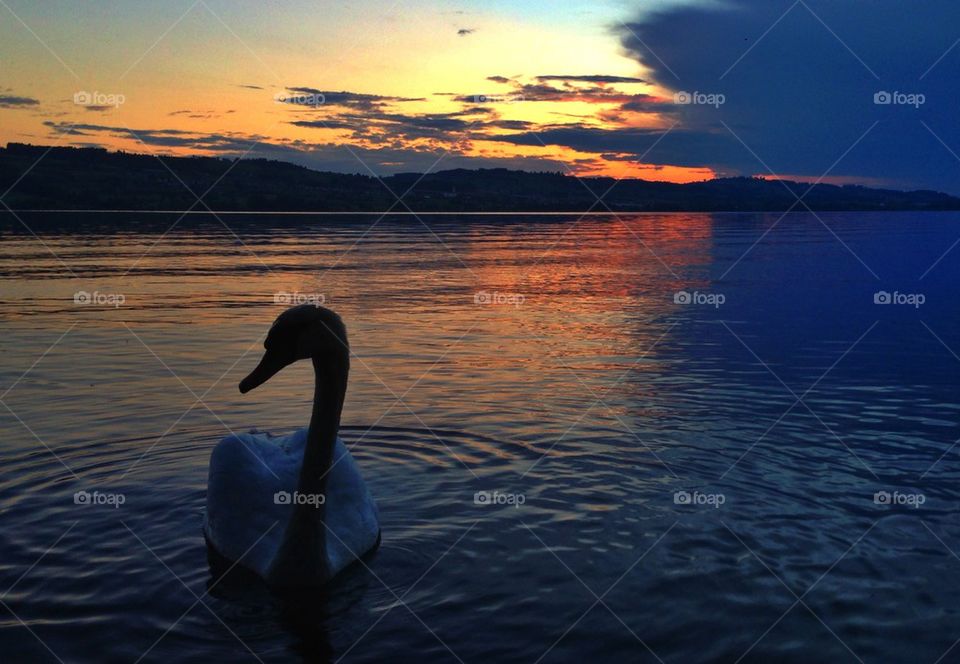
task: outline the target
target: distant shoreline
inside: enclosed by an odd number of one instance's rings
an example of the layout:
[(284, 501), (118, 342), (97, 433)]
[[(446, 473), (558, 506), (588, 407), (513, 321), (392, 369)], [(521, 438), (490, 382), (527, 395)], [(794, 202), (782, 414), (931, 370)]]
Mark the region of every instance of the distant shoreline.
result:
[(176, 214), (249, 214), (349, 216), (385, 215), (404, 216), (448, 215), (481, 216), (514, 215), (552, 217), (571, 215), (594, 216), (653, 213), (786, 212), (897, 211), (960, 210), (960, 198), (930, 190), (907, 191), (748, 177), (731, 177), (682, 184), (635, 179), (569, 175), (559, 172), (531, 172), (502, 169), (453, 170), (380, 176), (316, 171), (287, 162), (258, 159), (228, 159), (212, 157), (168, 157), (107, 151), (99, 148), (48, 147), (12, 143), (0, 150), (0, 192), (4, 192), (3, 208), (30, 214), (42, 212)]
[(0, 209), (0, 214), (137, 214), (215, 216), (221, 215), (266, 216), (406, 216), (410, 217), (427, 216), (475, 216), (498, 217), (508, 216), (541, 217), (553, 216), (558, 217), (580, 216), (603, 217), (626, 215), (646, 215), (733, 214), (761, 214), (806, 215), (818, 213), (840, 213), (861, 214), (917, 212), (928, 213), (960, 212), (954, 209), (933, 209), (925, 210), (909, 209), (863, 210), (843, 209), (789, 210), (678, 210), (656, 211), (647, 210), (635, 211), (626, 210), (597, 212), (569, 211), (409, 211), (277, 211), (251, 210), (183, 210), (110, 209), (66, 209)]

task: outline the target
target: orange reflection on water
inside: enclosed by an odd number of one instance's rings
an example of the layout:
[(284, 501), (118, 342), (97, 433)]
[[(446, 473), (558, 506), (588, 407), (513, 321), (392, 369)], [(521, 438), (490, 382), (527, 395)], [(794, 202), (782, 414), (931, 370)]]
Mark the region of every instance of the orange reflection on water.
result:
[(490, 333), (501, 335), (505, 342), (485, 359), (490, 369), (516, 375), (519, 362), (548, 387), (555, 371), (575, 371), (585, 382), (618, 366), (637, 371), (660, 371), (656, 346), (670, 327), (669, 318), (675, 311), (674, 294), (679, 290), (707, 287), (706, 269), (712, 260), (714, 218), (705, 214), (660, 214), (591, 217), (563, 223), (536, 221), (524, 224), (471, 228), (464, 258), (491, 300), (499, 293), (501, 304), (493, 303), (479, 310), (464, 307), (463, 316), (500, 327)]

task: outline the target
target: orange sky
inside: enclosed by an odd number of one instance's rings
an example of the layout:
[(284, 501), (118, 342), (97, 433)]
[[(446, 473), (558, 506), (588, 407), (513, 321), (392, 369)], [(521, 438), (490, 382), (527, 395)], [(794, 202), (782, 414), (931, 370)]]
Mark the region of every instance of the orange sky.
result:
[(29, 2), (10, 2), (0, 26), (0, 142), (102, 146), (112, 149), (174, 155), (264, 156), (300, 163), (313, 168), (376, 174), (456, 167), (504, 167), (685, 182), (713, 177), (712, 169), (648, 163), (630, 150), (600, 152), (541, 142), (541, 132), (556, 128), (629, 129), (652, 132), (650, 141), (677, 124), (670, 113), (674, 93), (645, 82), (641, 65), (621, 53), (609, 26), (617, 20), (618, 3), (536, 2), (520, 10), (494, 0), (486, 9), (452, 10), (449, 3), (427, 2), (374, 14), (368, 1), (322, 13), (305, 1), (295, 0), (281, 8), (243, 1), (152, 6), (139, 1), (105, 2), (94, 8), (61, 0), (40, 8)]

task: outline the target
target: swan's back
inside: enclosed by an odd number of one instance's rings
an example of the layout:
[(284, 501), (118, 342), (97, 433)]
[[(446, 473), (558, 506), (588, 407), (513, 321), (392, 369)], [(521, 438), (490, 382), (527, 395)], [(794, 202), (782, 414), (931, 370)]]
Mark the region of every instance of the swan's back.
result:
[[(305, 428), (284, 437), (272, 437), (262, 434), (239, 434), (226, 437), (215, 448), (211, 456), (204, 530), (208, 543), (222, 556), (265, 577), (279, 548), (293, 511), (292, 500), (285, 502), (284, 497), (292, 498), (297, 489), (307, 435)], [(328, 472), (325, 496), (325, 511), (327, 555), (326, 567), (331, 574), (336, 574), (359, 557), (376, 547), (379, 540), (379, 517), (376, 505), (361, 476), (357, 465), (339, 436), (335, 444), (332, 467)]]

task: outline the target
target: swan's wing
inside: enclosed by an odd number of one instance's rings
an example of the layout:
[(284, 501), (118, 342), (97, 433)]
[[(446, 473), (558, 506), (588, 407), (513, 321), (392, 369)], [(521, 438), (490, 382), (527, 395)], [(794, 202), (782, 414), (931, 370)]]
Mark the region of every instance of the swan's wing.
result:
[(328, 564), (331, 572), (335, 574), (375, 547), (380, 536), (379, 515), (377, 506), (363, 479), (358, 466), (343, 441), (338, 437), (333, 457), (334, 463), (329, 472), (326, 490), (326, 520), (330, 531), (327, 536)]
[[(211, 459), (208, 483), (207, 506), (204, 529), (208, 540), (221, 555), (265, 577), (282, 540), (292, 512), (292, 505), (277, 497), (278, 493), (292, 494), (297, 489), (307, 430), (301, 430), (282, 438), (271, 438), (263, 435), (247, 434), (228, 436), (215, 447)], [(338, 438), (334, 452), (334, 464), (329, 471), (325, 497), (325, 519), (328, 529), (327, 537), (328, 569), (335, 574), (375, 547), (380, 533), (378, 510), (354, 460), (342, 440)]]
[(291, 492), (296, 488), (306, 431), (300, 430), (288, 436), (273, 438), (256, 434), (237, 434), (226, 437), (214, 448), (210, 461), (204, 529), (207, 539), (221, 555), (263, 575), (269, 567), (290, 517), (291, 506), (278, 497), (278, 492)]

